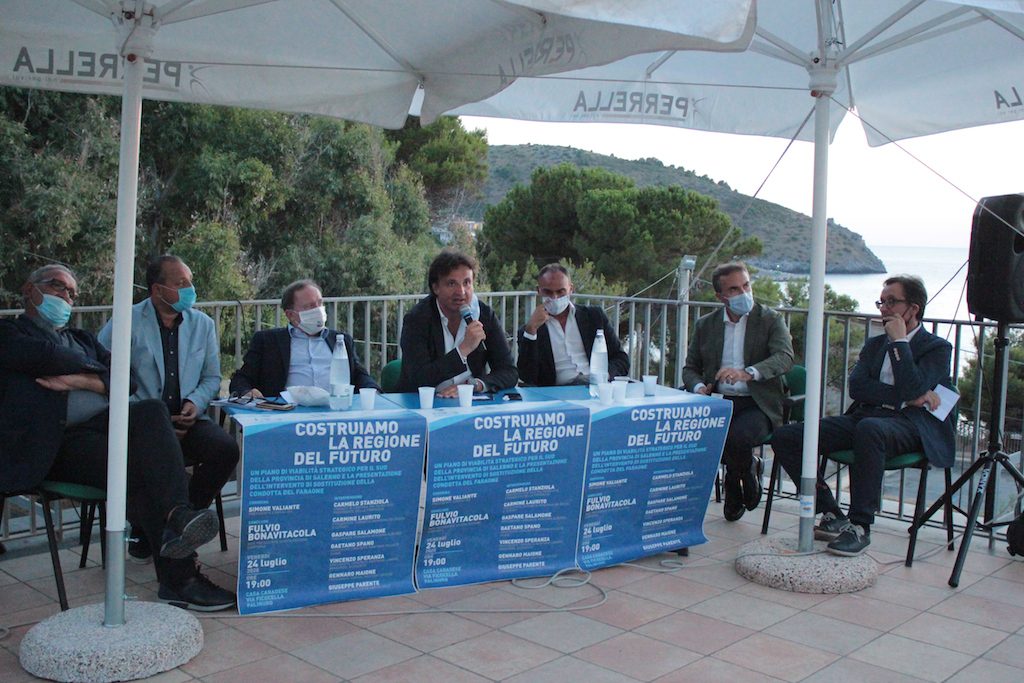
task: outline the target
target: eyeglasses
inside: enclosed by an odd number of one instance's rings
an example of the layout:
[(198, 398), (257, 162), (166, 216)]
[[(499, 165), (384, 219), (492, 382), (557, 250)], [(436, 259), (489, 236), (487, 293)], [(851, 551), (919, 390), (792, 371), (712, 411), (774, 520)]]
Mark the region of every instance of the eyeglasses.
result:
[(898, 299), (891, 297), (887, 299), (874, 302), (877, 308), (880, 309), (884, 306), (889, 308), (893, 308), (896, 304), (903, 303), (907, 303), (907, 300), (903, 299)]
[(78, 294), (76, 289), (67, 287), (62, 281), (55, 279), (51, 279), (36, 283), (39, 285), (45, 285), (58, 295), (65, 296), (72, 301), (76, 300)]

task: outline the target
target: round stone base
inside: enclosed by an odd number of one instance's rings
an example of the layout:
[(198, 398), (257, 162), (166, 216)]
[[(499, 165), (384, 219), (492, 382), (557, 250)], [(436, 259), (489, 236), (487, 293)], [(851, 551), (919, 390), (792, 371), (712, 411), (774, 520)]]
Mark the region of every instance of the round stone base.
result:
[(833, 594), (854, 592), (874, 585), (878, 571), (876, 562), (865, 554), (853, 557), (842, 557), (825, 552), (826, 543), (814, 542), (815, 554), (803, 555), (797, 553), (798, 542), (796, 538), (775, 536), (750, 542), (740, 549), (735, 564), (738, 573), (753, 582), (770, 587), (795, 592), (819, 594)]
[(95, 604), (73, 609), (53, 615), (35, 626), (25, 635), (20, 646), (20, 664), (27, 672), (42, 678), (59, 681), (96, 683), (144, 678), (172, 669), (189, 661), (202, 650), (204, 633), (197, 619), (184, 610), (160, 603), (142, 602), (126, 602), (125, 625), (107, 628), (103, 625), (104, 605)]

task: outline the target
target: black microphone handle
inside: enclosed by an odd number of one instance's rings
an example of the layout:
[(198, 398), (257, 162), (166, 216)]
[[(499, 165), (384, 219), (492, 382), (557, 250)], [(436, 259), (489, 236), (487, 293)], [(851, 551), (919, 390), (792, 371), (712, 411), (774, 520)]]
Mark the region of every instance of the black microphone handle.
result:
[[(467, 312), (462, 315), (463, 320), (466, 322), (467, 326), (474, 321), (472, 315)], [(482, 340), (479, 345), (484, 351), (488, 351), (486, 346), (485, 341)]]

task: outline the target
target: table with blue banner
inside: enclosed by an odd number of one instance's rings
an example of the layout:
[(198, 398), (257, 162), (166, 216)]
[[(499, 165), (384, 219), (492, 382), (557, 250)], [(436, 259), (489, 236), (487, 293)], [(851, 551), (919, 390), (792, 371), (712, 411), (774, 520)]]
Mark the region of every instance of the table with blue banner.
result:
[(421, 411), (417, 394), (379, 394), (374, 410), (348, 409), (302, 408), (286, 412), (228, 409), (242, 430), (243, 454), (240, 476), (241, 520), (237, 603), (241, 614), (268, 612), (330, 602), (402, 594), (439, 587), (552, 574), (570, 568), (590, 570), (704, 542), (703, 521), (731, 416), (731, 402), (658, 386), (653, 396), (644, 396), (642, 383), (629, 383), (626, 399), (607, 405), (592, 398), (586, 386), (517, 389), (475, 399), (471, 408), (459, 408), (457, 399), (435, 399), (434, 408)]

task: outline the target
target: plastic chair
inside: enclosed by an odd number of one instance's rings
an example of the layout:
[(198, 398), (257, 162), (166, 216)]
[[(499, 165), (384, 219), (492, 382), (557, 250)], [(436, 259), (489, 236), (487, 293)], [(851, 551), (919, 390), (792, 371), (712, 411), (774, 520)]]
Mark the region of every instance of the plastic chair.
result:
[(384, 393), (393, 393), (397, 391), (398, 386), (401, 374), (401, 367), (402, 363), (401, 359), (396, 359), (387, 363), (382, 370), (381, 375), (381, 388)]

